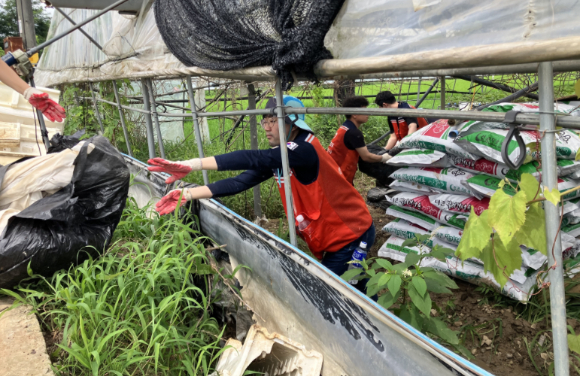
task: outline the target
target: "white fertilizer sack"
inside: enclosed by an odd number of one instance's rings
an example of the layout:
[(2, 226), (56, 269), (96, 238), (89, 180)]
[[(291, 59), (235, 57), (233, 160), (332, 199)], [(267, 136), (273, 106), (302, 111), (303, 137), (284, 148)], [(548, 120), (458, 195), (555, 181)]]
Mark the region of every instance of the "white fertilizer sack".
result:
[(477, 199), (477, 198), (465, 195), (459, 195), (443, 193), (429, 196), (430, 203), (442, 210), (458, 213), (465, 213), (470, 214), (472, 206), (477, 215), (480, 215), (483, 211), (488, 209), (490, 198)]
[(423, 168), (410, 167), (398, 169), (390, 175), (390, 178), (398, 180), (402, 182), (408, 182), (429, 187), (436, 191), (449, 193), (464, 194), (470, 194), (471, 192), (469, 188), (465, 186), (465, 182), (475, 175), (457, 168), (433, 168), (429, 167)]
[(403, 192), (393, 195), (386, 195), (387, 201), (393, 205), (424, 214), (438, 222), (462, 229), (463, 229), (467, 220), (468, 216), (456, 213), (452, 213), (442, 210), (431, 204), (429, 200), (429, 196), (416, 193)]
[(386, 215), (388, 215), (397, 218), (403, 219), (409, 222), (417, 225), (423, 228), (428, 230), (432, 230), (440, 226), (438, 222), (426, 215), (413, 211), (396, 206), (390, 206), (386, 211)]
[(419, 184), (420, 183), (413, 182), (401, 181), (396, 179), (388, 186), (392, 189), (401, 192), (410, 192), (419, 193), (425, 195), (430, 195), (439, 194), (440, 192), (431, 187)]
[[(455, 139), (455, 143), (470, 153), (498, 163), (504, 163), (501, 153), (502, 144), (509, 130), (493, 129), (488, 129), (460, 136)], [(563, 130), (560, 132), (556, 133), (556, 155), (558, 159), (565, 159), (574, 160), (580, 148), (580, 138), (574, 133), (568, 130)], [(528, 163), (534, 160), (539, 160), (541, 156), (540, 149), (540, 133), (536, 131), (521, 131), (520, 134), (526, 146), (526, 157), (523, 163)], [(519, 146), (516, 140), (512, 139), (508, 145), (507, 153), (511, 161), (515, 161), (519, 158), (520, 150)]]
[(468, 152), (453, 142), (453, 138), (449, 138), (449, 132), (452, 128), (448, 124), (446, 119), (441, 119), (403, 138), (396, 147), (398, 149), (429, 149), (459, 156), (464, 158), (473, 159), (477, 159), (477, 156)]
[(447, 154), (441, 151), (426, 149), (408, 149), (402, 151), (388, 161), (387, 163), (394, 166), (405, 167), (448, 167), (451, 165)]

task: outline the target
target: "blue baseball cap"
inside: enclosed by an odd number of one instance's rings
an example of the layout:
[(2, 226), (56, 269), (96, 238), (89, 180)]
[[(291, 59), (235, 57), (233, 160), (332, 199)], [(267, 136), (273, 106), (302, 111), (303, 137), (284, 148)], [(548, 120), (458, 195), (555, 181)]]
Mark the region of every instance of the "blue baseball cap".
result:
[[(290, 114), (285, 116), (285, 122), (288, 124), (293, 124), (300, 128), (309, 132), (313, 133), (312, 129), (305, 123), (305, 114)], [(283, 103), (285, 107), (305, 108), (304, 104), (297, 98), (289, 95), (283, 95)], [(265, 108), (268, 109), (276, 108), (277, 102), (275, 97), (271, 97), (268, 101)]]

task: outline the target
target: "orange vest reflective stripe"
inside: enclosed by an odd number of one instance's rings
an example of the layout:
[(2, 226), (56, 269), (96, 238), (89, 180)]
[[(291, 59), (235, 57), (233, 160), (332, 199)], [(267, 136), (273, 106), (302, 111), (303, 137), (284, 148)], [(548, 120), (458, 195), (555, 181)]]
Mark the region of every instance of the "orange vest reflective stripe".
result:
[[(397, 120), (399, 119), (391, 119), (391, 124), (393, 128), (393, 132), (396, 136), (398, 141), (403, 140), (401, 139), (408, 135), (408, 125), (405, 119)], [(417, 123), (418, 129), (422, 128), (429, 124), (426, 118), (417, 117)], [(411, 108), (415, 109), (415, 106), (409, 105)]]
[[(317, 180), (307, 185), (302, 184), (295, 176), (293, 168), (290, 172), (291, 185), (295, 217), (300, 214), (310, 223), (303, 231), (299, 231), (300, 236), (305, 240), (314, 256), (321, 260), (324, 252), (335, 252), (361, 237), (370, 227), (372, 223), (372, 218), (364, 200), (357, 190), (345, 179), (340, 169), (314, 135), (310, 134), (305, 140), (314, 146), (319, 159), (319, 170)], [(284, 208), (287, 214), (283, 177), (276, 177)], [(298, 231), (298, 221), (296, 227)]]
[(328, 153), (341, 169), (344, 176), (349, 183), (353, 184), (354, 177), (357, 170), (359, 155), (357, 151), (348, 149), (344, 142), (344, 137), (349, 128), (343, 125), (337, 131), (328, 148)]

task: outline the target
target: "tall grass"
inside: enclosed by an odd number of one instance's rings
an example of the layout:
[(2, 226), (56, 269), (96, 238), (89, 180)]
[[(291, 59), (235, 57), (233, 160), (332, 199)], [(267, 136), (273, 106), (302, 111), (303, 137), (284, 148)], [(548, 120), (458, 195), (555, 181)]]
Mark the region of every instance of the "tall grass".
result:
[(219, 297), (219, 292), (211, 291), (212, 281), (215, 276), (203, 244), (206, 238), (175, 215), (147, 218), (146, 209), (139, 209), (131, 197), (117, 228), (113, 245), (98, 258), (90, 259), (75, 267), (58, 272), (51, 277), (25, 281), (15, 291), (5, 290), (0, 292), (14, 297), (17, 304), (30, 304), (40, 319), (46, 331), (50, 331), (57, 339), (58, 349), (50, 354), (57, 374), (64, 375), (208, 375), (221, 352), (219, 341), (224, 330), (210, 314), (211, 306)]

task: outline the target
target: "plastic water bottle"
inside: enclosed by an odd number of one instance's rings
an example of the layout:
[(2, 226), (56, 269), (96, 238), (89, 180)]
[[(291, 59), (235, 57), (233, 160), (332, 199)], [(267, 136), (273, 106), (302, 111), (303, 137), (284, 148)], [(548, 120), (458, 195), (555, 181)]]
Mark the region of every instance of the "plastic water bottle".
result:
[[(352, 256), (351, 261), (355, 261), (351, 263), (350, 262), (348, 270), (351, 270), (357, 268), (362, 269), (362, 265), (359, 263), (366, 258), (367, 254), (367, 249), (366, 251), (367, 246), (366, 242), (361, 242), (359, 246), (354, 251)], [(355, 279), (349, 281), (350, 284), (355, 285), (359, 282)]]
[(303, 231), (309, 226), (310, 222), (309, 220), (304, 220), (306, 219), (302, 216), (304, 215), (299, 215), (295, 218), (298, 222), (298, 227), (299, 231)]

